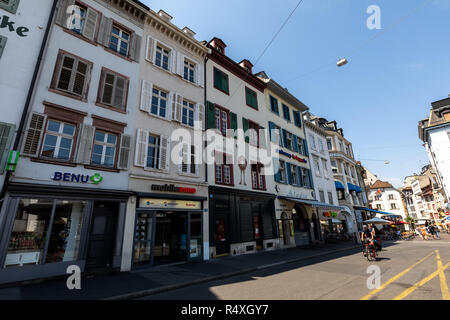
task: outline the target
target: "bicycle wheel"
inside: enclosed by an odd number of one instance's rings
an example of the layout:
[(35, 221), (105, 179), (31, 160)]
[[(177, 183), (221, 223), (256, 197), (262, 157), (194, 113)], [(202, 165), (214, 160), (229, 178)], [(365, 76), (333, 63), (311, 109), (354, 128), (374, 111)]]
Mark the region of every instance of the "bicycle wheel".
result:
[(371, 262), (371, 255), (370, 251), (371, 251), (368, 246), (367, 246), (365, 250), (366, 256), (369, 262), (370, 260)]

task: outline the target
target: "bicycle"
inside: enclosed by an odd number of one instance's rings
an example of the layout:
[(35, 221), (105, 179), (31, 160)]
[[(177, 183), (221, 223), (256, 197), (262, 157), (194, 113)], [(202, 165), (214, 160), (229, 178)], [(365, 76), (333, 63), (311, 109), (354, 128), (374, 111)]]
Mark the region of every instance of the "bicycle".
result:
[(376, 249), (374, 244), (366, 240), (365, 242), (364, 255), (368, 260), (369, 261), (375, 261), (377, 256)]

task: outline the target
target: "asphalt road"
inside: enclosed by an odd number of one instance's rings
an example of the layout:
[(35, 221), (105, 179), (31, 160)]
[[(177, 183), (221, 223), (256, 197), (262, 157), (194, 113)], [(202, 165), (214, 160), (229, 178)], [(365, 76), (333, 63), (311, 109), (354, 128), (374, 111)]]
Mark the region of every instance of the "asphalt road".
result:
[[(394, 299), (413, 300), (435, 300), (450, 299), (448, 290), (450, 275), (450, 268), (444, 269), (450, 261), (450, 237), (446, 236), (444, 239), (431, 241), (397, 241), (386, 247), (379, 254), (378, 261), (370, 262), (357, 250), (334, 254), (285, 265), (271, 267), (252, 273), (184, 288), (143, 298), (154, 300), (213, 300), (217, 299), (236, 300), (354, 300), (367, 299), (390, 300)], [(369, 266), (378, 266), (380, 271), (380, 280), (378, 284), (374, 279), (373, 271), (368, 273)], [(368, 285), (368, 277), (372, 277), (372, 281), (369, 281), (370, 289)]]

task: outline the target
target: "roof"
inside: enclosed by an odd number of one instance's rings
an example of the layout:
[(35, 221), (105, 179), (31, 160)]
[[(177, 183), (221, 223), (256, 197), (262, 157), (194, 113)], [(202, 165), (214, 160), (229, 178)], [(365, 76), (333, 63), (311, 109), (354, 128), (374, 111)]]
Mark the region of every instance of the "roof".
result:
[(395, 188), (389, 183), (384, 181), (378, 180), (375, 183), (370, 186), (370, 189), (389, 188)]

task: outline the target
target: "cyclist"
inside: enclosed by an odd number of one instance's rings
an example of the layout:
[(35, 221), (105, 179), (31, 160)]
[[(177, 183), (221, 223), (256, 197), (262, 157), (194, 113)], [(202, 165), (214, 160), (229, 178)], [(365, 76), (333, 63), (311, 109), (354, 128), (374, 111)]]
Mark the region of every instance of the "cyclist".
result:
[(363, 249), (364, 255), (365, 257), (365, 247), (366, 243), (369, 243), (370, 246), (374, 246), (374, 240), (375, 232), (374, 228), (370, 225), (368, 226), (364, 225), (362, 234), (361, 235), (361, 240), (363, 244)]

